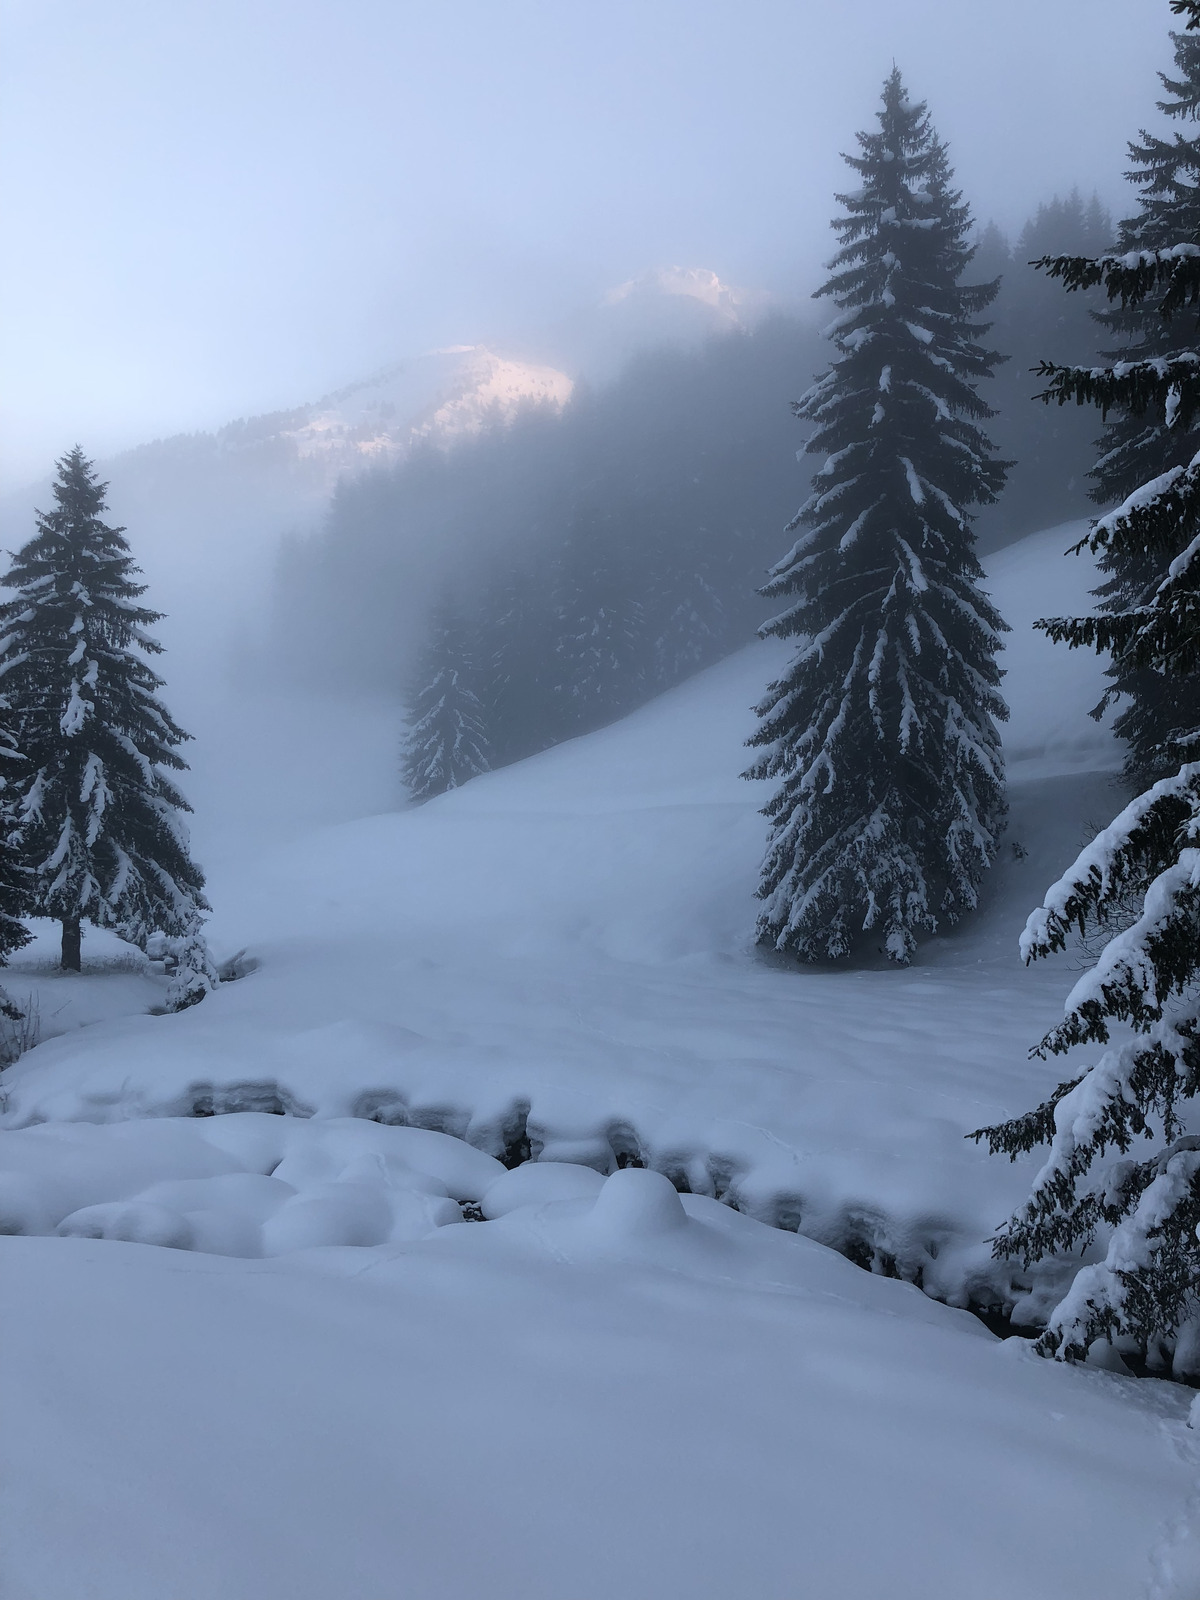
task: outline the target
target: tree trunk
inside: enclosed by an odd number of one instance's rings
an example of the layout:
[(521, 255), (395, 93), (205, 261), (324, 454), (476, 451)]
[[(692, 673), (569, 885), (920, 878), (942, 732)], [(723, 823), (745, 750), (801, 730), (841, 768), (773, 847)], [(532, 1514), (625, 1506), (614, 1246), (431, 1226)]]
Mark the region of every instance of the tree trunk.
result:
[(81, 929), (80, 922), (77, 918), (73, 920), (62, 919), (61, 967), (65, 971), (81, 972)]

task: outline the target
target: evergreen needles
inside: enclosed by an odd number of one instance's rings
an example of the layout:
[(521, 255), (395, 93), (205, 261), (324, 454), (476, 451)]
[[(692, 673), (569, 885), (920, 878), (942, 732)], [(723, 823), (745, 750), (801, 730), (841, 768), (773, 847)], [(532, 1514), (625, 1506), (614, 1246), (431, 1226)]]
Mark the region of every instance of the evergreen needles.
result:
[[(1030, 918), (1021, 944), (1026, 961), (1063, 949), (1072, 929), (1097, 932), (1107, 940), (1094, 967), (1081, 978), (1067, 998), (1064, 1020), (1044, 1038), (1036, 1053), (1060, 1054), (1085, 1043), (1107, 1046), (1093, 1063), (1065, 1082), (1036, 1110), (973, 1135), (1013, 1158), (1041, 1143), (1051, 1147), (1027, 1203), (997, 1235), (994, 1253), (1026, 1261), (1090, 1245), (1101, 1228), (1109, 1232), (1105, 1259), (1081, 1268), (1037, 1343), (1042, 1353), (1078, 1360), (1098, 1338), (1134, 1343), (1157, 1365), (1169, 1358), (1180, 1377), (1200, 1372), (1200, 1140), (1187, 1132), (1186, 1109), (1200, 1091), (1200, 762), (1189, 761), (1145, 790), (1084, 850)], [(1125, 727), (1134, 735), (1129, 770), (1138, 774), (1195, 751), (1200, 622), (1200, 467), (1195, 424), (1200, 414), (1200, 353), (1194, 345), (1200, 290), (1200, 213), (1179, 174), (1196, 166), (1197, 141), (1144, 139), (1132, 152), (1148, 190), (1140, 216), (1122, 227), (1124, 251), (1093, 259), (1057, 258), (1045, 266), (1069, 286), (1101, 285), (1122, 311), (1109, 320), (1138, 340), (1133, 357), (1105, 369), (1054, 367), (1047, 398), (1117, 409), (1121, 420), (1097, 474), (1102, 485), (1124, 483), (1127, 497), (1083, 540), (1112, 575), (1100, 617), (1050, 619), (1038, 624), (1056, 640), (1112, 652), (1114, 691), (1135, 697)], [(1175, 37), (1179, 81), (1163, 80), (1176, 99), (1163, 109), (1194, 118), (1200, 102), (1196, 40)], [(1121, 911), (1132, 902), (1138, 908), (1131, 925), (1123, 928)], [(1131, 1152), (1148, 1141), (1152, 1152), (1139, 1160)]]
[(923, 104), (909, 102), (898, 70), (885, 81), (878, 132), (859, 134), (860, 155), (845, 158), (862, 180), (857, 192), (837, 196), (846, 214), (833, 223), (842, 243), (820, 294), (832, 296), (841, 312), (827, 331), (838, 354), (794, 410), (816, 426), (806, 449), (827, 455), (811, 495), (788, 530), (801, 535), (761, 592), (790, 604), (759, 632), (803, 641), (795, 660), (757, 708), (762, 722), (749, 742), (764, 749), (746, 776), (782, 780), (764, 811), (773, 825), (759, 888), (759, 940), (807, 961), (845, 957), (869, 935), (899, 963), (910, 960), (917, 936), (973, 907), (1005, 817), (1003, 762), (996, 722), (1007, 717), (995, 657), (1005, 625), (983, 593), (966, 507), (995, 500), (1007, 470), (977, 424), (991, 414), (975, 390), (1000, 358), (979, 343), (988, 328), (974, 320), (996, 295), (996, 282), (967, 286), (958, 281), (971, 260), (970, 217)]
[[(1138, 213), (1120, 225), (1115, 251), (1150, 288), (1163, 288), (1161, 301), (1149, 292), (1131, 301), (1123, 292), (1130, 278), (1111, 281), (1112, 304), (1096, 317), (1122, 344), (1109, 353), (1132, 378), (1132, 362), (1141, 369), (1145, 403), (1138, 410), (1118, 410), (1110, 419), (1099, 460), (1092, 471), (1095, 499), (1104, 505), (1123, 500), (1141, 485), (1189, 462), (1191, 419), (1180, 414), (1182, 391), (1173, 394), (1172, 367), (1178, 355), (1179, 332), (1174, 312), (1195, 301), (1200, 284), (1192, 251), (1177, 242), (1200, 239), (1200, 138), (1176, 131), (1169, 139), (1144, 132), (1130, 147), (1130, 180), (1140, 189)], [(1107, 672), (1111, 685), (1095, 713), (1098, 717), (1114, 700), (1122, 704), (1113, 728), (1127, 743), (1126, 776), (1141, 789), (1170, 774), (1195, 747), (1200, 729), (1200, 674), (1175, 670), (1169, 682), (1118, 641), (1119, 627), (1105, 642), (1114, 655)], [(1173, 554), (1173, 533), (1149, 549), (1120, 540), (1102, 553), (1099, 564), (1107, 579), (1098, 591), (1104, 615), (1118, 619), (1151, 602)], [(1167, 96), (1158, 108), (1175, 121), (1193, 121), (1200, 104), (1200, 37), (1174, 34), (1175, 75), (1159, 75)], [(1068, 260), (1050, 262), (1050, 269), (1066, 281), (1101, 281), (1099, 262), (1081, 271)], [(1067, 372), (1052, 372), (1056, 397), (1089, 399)]]
[(413, 800), (422, 801), (456, 787), (488, 769), (491, 763), (480, 701), (472, 686), (475, 670), (461, 613), (447, 597), (435, 614), (419, 669), (418, 682), (402, 752), (402, 778)]
[(16, 743), (22, 758), (16, 837), (29, 869), (31, 909), (62, 924), (62, 964), (79, 971), (81, 921), (106, 927), (143, 949), (155, 939), (177, 971), (168, 1004), (176, 1010), (201, 998), (217, 979), (200, 930), (206, 905), (202, 875), (190, 857), (182, 814), (190, 809), (166, 771), (186, 768), (176, 748), (187, 738), (156, 696), (163, 683), (144, 658), (162, 649), (144, 630), (160, 618), (139, 600), (144, 593), (122, 532), (102, 522), (105, 490), (78, 446), (58, 463), (54, 511), (39, 514), (37, 533), (17, 554), (2, 581), (15, 595), (0, 608), (0, 686), (11, 708)]

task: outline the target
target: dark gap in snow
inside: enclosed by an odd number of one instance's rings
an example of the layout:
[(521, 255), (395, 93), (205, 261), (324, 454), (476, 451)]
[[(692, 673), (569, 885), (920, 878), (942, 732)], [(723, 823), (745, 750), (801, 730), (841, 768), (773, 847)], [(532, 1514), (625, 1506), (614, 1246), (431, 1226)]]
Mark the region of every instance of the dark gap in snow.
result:
[(989, 1330), (1001, 1338), (1016, 1337), (1034, 1339), (1042, 1332), (1040, 1328), (1021, 1325), (1012, 1322), (1008, 1313), (1002, 1306), (994, 1304), (990, 1305), (974, 1304), (968, 1308)]
[(511, 1170), (532, 1160), (532, 1149), (528, 1123), (531, 1106), (527, 1100), (516, 1101), (501, 1126), (502, 1148), (496, 1153), (503, 1165)]
[(642, 1141), (630, 1123), (618, 1122), (611, 1124), (607, 1131), (607, 1137), (617, 1169), (624, 1169), (629, 1167), (644, 1168), (648, 1165)]
[(872, 1268), (873, 1253), (868, 1243), (858, 1235), (851, 1235), (845, 1242), (840, 1252), (855, 1265), (869, 1272)]
[(396, 1091), (368, 1091), (360, 1095), (351, 1112), (352, 1116), (389, 1126), (405, 1126), (409, 1124), (408, 1104)]
[(710, 1153), (705, 1158), (705, 1164), (709, 1179), (709, 1191), (714, 1198), (728, 1204), (735, 1210), (741, 1209), (737, 1202), (735, 1188), (738, 1164), (726, 1158)]
[(312, 1117), (312, 1110), (298, 1102), (275, 1081), (223, 1085), (219, 1089), (209, 1086), (194, 1086), (188, 1091), (186, 1108), (180, 1113), (166, 1113), (200, 1117), (246, 1112), (253, 1112), (284, 1116)]

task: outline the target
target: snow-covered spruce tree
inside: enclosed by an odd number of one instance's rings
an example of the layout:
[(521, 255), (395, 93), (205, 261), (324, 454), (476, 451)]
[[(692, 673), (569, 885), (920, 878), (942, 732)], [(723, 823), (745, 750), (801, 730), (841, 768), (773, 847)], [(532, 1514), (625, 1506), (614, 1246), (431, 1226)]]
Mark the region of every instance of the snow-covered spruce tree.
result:
[[(1200, 1377), (1200, 1120), (1195, 1102), (1200, 1090), (1200, 762), (1189, 762), (1139, 795), (1082, 853), (1030, 918), (1021, 944), (1027, 961), (1064, 948), (1072, 929), (1110, 935), (1094, 967), (1080, 979), (1067, 999), (1064, 1021), (1043, 1039), (1035, 1054), (1060, 1054), (1079, 1044), (1107, 1046), (1096, 1061), (1065, 1082), (1037, 1110), (973, 1135), (1013, 1158), (1043, 1143), (1051, 1147), (1026, 1205), (998, 1232), (995, 1255), (1028, 1262), (1090, 1244), (1100, 1230), (1111, 1230), (1104, 1262), (1082, 1268), (1038, 1340), (1039, 1351), (1073, 1361), (1100, 1337), (1135, 1342), (1156, 1366), (1170, 1358), (1178, 1376)], [(1200, 671), (1200, 452), (1135, 488), (1118, 508), (1098, 521), (1080, 547), (1126, 565), (1140, 560), (1162, 572), (1161, 581), (1122, 609), (1111, 603), (1099, 616), (1045, 620), (1038, 625), (1059, 642), (1110, 651), (1127, 670), (1161, 675), (1166, 691)], [(1102, 369), (1046, 366), (1047, 399), (1116, 408), (1129, 417), (1157, 417), (1192, 439), (1200, 411), (1200, 346), (1185, 346), (1181, 329), (1196, 335), (1200, 299), (1200, 240), (1192, 239), (1095, 258), (1055, 258), (1041, 264), (1072, 289), (1104, 285), (1111, 300), (1133, 310), (1151, 305), (1174, 330), (1171, 353)], [(1141, 909), (1130, 927), (1114, 919), (1132, 901)], [(1140, 1160), (1130, 1153), (1145, 1140), (1152, 1150)], [(1133, 1037), (1111, 1040), (1114, 1023)]]
[(833, 297), (841, 313), (828, 331), (838, 355), (794, 410), (817, 425), (806, 449), (826, 454), (811, 495), (788, 530), (802, 532), (761, 593), (790, 602), (760, 633), (804, 641), (790, 667), (757, 708), (762, 722), (749, 742), (764, 749), (746, 776), (782, 780), (764, 811), (773, 825), (760, 883), (759, 940), (808, 961), (845, 957), (868, 936), (898, 962), (910, 960), (918, 934), (973, 908), (982, 874), (993, 859), (1005, 815), (1004, 776), (997, 720), (1007, 717), (995, 656), (1005, 624), (983, 593), (966, 506), (994, 501), (1006, 472), (977, 423), (991, 414), (974, 389), (1000, 359), (978, 342), (988, 329), (973, 319), (993, 300), (997, 285), (959, 283), (972, 257), (969, 215), (924, 105), (909, 102), (897, 70), (885, 81), (879, 131), (859, 135), (860, 154), (845, 158), (862, 180), (858, 192), (837, 196), (846, 213), (833, 224), (841, 241), (830, 280), (816, 293)]
[(104, 524), (105, 489), (78, 446), (58, 463), (54, 511), (38, 514), (36, 535), (15, 555), (2, 583), (16, 594), (0, 607), (0, 688), (8, 700), (23, 763), (17, 833), (31, 876), (31, 900), (37, 913), (62, 923), (62, 967), (79, 971), (82, 921), (109, 928), (139, 947), (162, 940), (175, 971), (167, 1005), (178, 1010), (203, 997), (217, 979), (201, 930), (204, 911), (203, 876), (191, 858), (182, 814), (191, 809), (165, 770), (187, 768), (176, 748), (187, 738), (155, 695), (163, 683), (144, 658), (162, 649), (144, 630), (161, 616), (140, 603), (144, 591), (121, 529)]
[[(1111, 684), (1094, 714), (1100, 716), (1115, 701), (1122, 705), (1113, 727), (1127, 745), (1125, 774), (1139, 789), (1174, 772), (1200, 741), (1200, 674), (1177, 675), (1168, 682), (1158, 671), (1134, 667), (1117, 652), (1106, 671)], [(1200, 241), (1200, 135), (1161, 137), (1144, 132), (1130, 147), (1130, 180), (1141, 190), (1137, 214), (1119, 224), (1115, 254), (1159, 249), (1181, 241)], [(1131, 413), (1120, 409), (1110, 417), (1093, 476), (1093, 498), (1102, 505), (1121, 501), (1140, 485), (1189, 460), (1197, 447), (1195, 432), (1168, 422), (1166, 404)], [(1186, 336), (1175, 321), (1162, 319), (1153, 300), (1143, 299), (1096, 314), (1122, 347), (1106, 352), (1113, 360), (1170, 359)], [(1103, 610), (1120, 613), (1151, 600), (1166, 571), (1163, 553), (1109, 548), (1097, 562), (1106, 580), (1096, 592)], [(1176, 75), (1159, 74), (1167, 95), (1158, 108), (1176, 121), (1195, 124), (1200, 111), (1200, 36), (1172, 34)]]
[(444, 597), (435, 610), (416, 674), (416, 687), (402, 748), (401, 765), (403, 780), (412, 800), (420, 802), (461, 785), (489, 769), (491, 763), (483, 709), (475, 688), (476, 669), (462, 612), (449, 597)]

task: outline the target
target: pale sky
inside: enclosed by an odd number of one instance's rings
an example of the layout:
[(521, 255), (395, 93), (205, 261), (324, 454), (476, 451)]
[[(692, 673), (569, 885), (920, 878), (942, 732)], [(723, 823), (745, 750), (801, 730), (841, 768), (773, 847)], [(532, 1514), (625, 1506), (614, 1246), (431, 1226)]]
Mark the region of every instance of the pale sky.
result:
[(148, 439), (310, 399), (404, 355), (451, 341), (508, 343), (650, 266), (711, 266), (728, 282), (799, 299), (812, 291), (831, 246), (832, 193), (850, 180), (838, 155), (874, 117), (880, 86), (894, 59), (931, 110), (977, 216), (1014, 232), (1037, 202), (1076, 183), (1126, 211), (1125, 142), (1155, 117), (1156, 70), (1170, 65), (1168, 0), (494, 0), (0, 0), (0, 159), (3, 476), (9, 484), (41, 476), (74, 441), (100, 456)]

